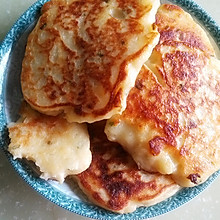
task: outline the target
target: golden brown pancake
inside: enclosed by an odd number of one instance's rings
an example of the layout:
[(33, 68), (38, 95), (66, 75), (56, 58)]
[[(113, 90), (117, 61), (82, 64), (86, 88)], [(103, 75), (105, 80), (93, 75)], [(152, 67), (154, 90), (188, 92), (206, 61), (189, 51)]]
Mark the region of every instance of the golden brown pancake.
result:
[[(189, 14), (188, 14), (178, 7), (171, 5), (162, 5), (157, 14), (156, 23), (161, 34), (160, 41), (153, 51), (153, 52), (147, 63), (142, 69), (136, 81), (135, 87), (130, 91), (127, 101), (127, 107), (123, 114), (114, 116), (108, 121), (105, 130), (109, 140), (119, 142), (132, 156), (139, 166), (148, 171), (157, 171), (163, 174), (172, 174), (173, 179), (182, 186), (194, 186), (203, 182), (212, 174), (220, 168), (220, 61), (216, 59), (212, 48), (208, 49), (210, 45), (206, 40), (205, 33), (195, 36), (203, 30), (195, 24)], [(183, 20), (187, 25), (187, 30), (184, 24)]]
[(21, 118), (15, 123), (9, 124), (9, 136), (11, 141), (8, 147), (9, 152), (13, 155), (14, 159), (19, 158), (25, 158), (31, 161), (35, 162), (41, 172), (41, 178), (46, 179), (53, 179), (57, 180), (61, 183), (63, 182), (66, 176), (73, 174), (77, 174), (87, 169), (91, 162), (92, 157), (90, 149), (90, 143), (87, 128), (85, 124), (69, 123), (61, 117), (57, 116), (47, 116), (39, 113), (30, 108), (30, 107), (27, 103), (22, 106), (21, 113)]
[(157, 203), (171, 196), (179, 190), (180, 188), (169, 176), (156, 173), (150, 173), (140, 170), (129, 154), (125, 152), (119, 144), (108, 141), (103, 131), (105, 127), (96, 124), (91, 126), (90, 127), (89, 132), (91, 136), (91, 149), (93, 157), (90, 167), (85, 171), (75, 177), (77, 180), (80, 187), (90, 200), (99, 206), (114, 212), (122, 213), (126, 213), (134, 211), (137, 208), (141, 206), (149, 206)]
[(109, 118), (116, 113), (120, 113), (126, 108), (126, 99), (130, 90), (134, 85), (137, 75), (143, 64), (149, 57), (154, 46), (158, 43), (159, 35), (154, 26), (156, 12), (159, 6), (159, 0), (67, 0), (51, 0), (42, 7), (42, 14), (36, 26), (30, 35), (28, 39), (25, 56), (22, 67), (21, 80), (23, 94), (26, 101), (35, 109), (45, 114), (54, 115), (64, 111), (64, 115), (69, 122), (93, 122), (99, 120)]

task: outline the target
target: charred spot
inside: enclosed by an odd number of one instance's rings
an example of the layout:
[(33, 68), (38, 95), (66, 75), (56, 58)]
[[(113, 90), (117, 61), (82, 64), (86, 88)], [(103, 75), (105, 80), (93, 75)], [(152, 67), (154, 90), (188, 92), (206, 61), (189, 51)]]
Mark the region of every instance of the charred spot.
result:
[(51, 145), (52, 143), (49, 139), (47, 142), (47, 145)]
[(144, 86), (142, 81), (143, 80), (137, 79), (135, 83), (135, 87), (139, 90), (143, 90), (142, 89)]
[(79, 90), (78, 96), (81, 97), (85, 95), (85, 90), (84, 89), (80, 91)]
[(96, 103), (88, 103), (86, 106), (87, 108), (92, 110), (94, 108), (95, 104)]
[(113, 197), (117, 196), (116, 197), (120, 196), (121, 192), (122, 193), (128, 196), (131, 195), (131, 189), (133, 184), (130, 183), (126, 181), (118, 181), (114, 182), (108, 185), (108, 191), (110, 191), (110, 193)]
[(61, 11), (65, 9), (65, 6), (61, 5), (59, 5), (59, 8)]
[(60, 96), (62, 96), (66, 95), (66, 92), (62, 90), (60, 90)]
[(187, 177), (192, 183), (197, 184), (198, 184), (198, 178), (201, 178), (201, 176), (197, 173), (193, 174), (191, 174)]
[(76, 42), (79, 46), (79, 47), (83, 49), (86, 48), (87, 44), (82, 38), (78, 37), (77, 36)]
[(103, 53), (99, 51), (97, 54), (97, 56), (102, 57), (105, 55)]
[(125, 41), (123, 40), (121, 40), (121, 45), (125, 45)]
[(113, 121), (109, 121), (108, 124), (110, 126), (114, 126), (115, 124), (115, 122)]
[(82, 105), (76, 105), (74, 108), (75, 113), (79, 115), (82, 115)]
[(84, 12), (82, 12), (81, 16), (84, 17), (86, 16), (86, 13)]
[(159, 155), (164, 143), (164, 138), (162, 137), (157, 137), (153, 138), (153, 139), (149, 141), (149, 144), (150, 150), (153, 156), (155, 156)]
[(54, 90), (50, 92), (49, 97), (52, 101), (53, 100), (57, 98), (56, 91), (55, 92)]
[(43, 30), (47, 25), (48, 24), (44, 23), (40, 26), (40, 30)]
[[(138, 181), (135, 182), (135, 184), (131, 182), (123, 180), (119, 181), (113, 182), (109, 182), (108, 186), (106, 187), (108, 191), (111, 196), (111, 198), (109, 201), (109, 206), (115, 210), (120, 209), (124, 206), (125, 203), (127, 203), (128, 199), (141, 190), (142, 190), (145, 185), (145, 184)], [(153, 185), (152, 187), (154, 187)]]

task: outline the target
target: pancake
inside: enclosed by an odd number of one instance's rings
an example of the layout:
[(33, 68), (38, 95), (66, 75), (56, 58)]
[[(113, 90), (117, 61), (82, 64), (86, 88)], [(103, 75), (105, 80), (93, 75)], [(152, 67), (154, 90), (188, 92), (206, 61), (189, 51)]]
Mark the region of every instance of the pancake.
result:
[(119, 144), (108, 141), (103, 132), (104, 128), (99, 122), (99, 125), (95, 124), (89, 127), (91, 138), (91, 149), (93, 157), (90, 167), (85, 171), (71, 178), (76, 179), (80, 187), (92, 202), (108, 210), (119, 213), (127, 213), (132, 212), (137, 208), (141, 206), (149, 206), (157, 203), (175, 194), (180, 188), (172, 179), (170, 176), (158, 174), (159, 173), (150, 173), (140, 170), (129, 154), (125, 152)]
[(8, 126), (9, 130), (10, 143), (7, 150), (13, 155), (14, 159), (19, 158), (25, 158), (34, 162), (39, 168), (41, 172), (41, 178), (46, 179), (53, 179), (62, 183), (67, 175), (73, 174), (77, 174), (85, 170), (89, 167), (92, 158), (90, 148), (90, 143), (87, 128), (85, 124), (69, 123), (64, 119), (58, 116), (49, 116), (43, 115), (31, 109), (28, 104), (23, 104), (21, 111), (21, 118), (15, 123), (13, 123)]
[(63, 112), (66, 119), (70, 122), (92, 122), (108, 118), (115, 114), (120, 113), (126, 108), (126, 99), (130, 89), (134, 86), (135, 80), (143, 64), (149, 57), (152, 51), (159, 39), (159, 35), (154, 24), (156, 12), (159, 6), (159, 0), (79, 0), (51, 0), (42, 7), (42, 14), (35, 28), (29, 36), (22, 66), (21, 81), (22, 89), (25, 100), (35, 109), (43, 113), (50, 115), (56, 115)]
[[(131, 91), (127, 99), (127, 107), (123, 114), (114, 116), (107, 122), (105, 130), (109, 140), (120, 143), (132, 156), (139, 166), (143, 169), (149, 171), (155, 171), (165, 174), (171, 174), (174, 180), (182, 186), (191, 187), (203, 183), (212, 174), (220, 168), (220, 61), (215, 58), (214, 49), (203, 49), (210, 47), (210, 43), (206, 42), (207, 38), (203, 32), (198, 40), (195, 41), (193, 36), (203, 30), (197, 24), (193, 22), (189, 15), (177, 6), (169, 5), (162, 5), (157, 13), (156, 24), (161, 35), (159, 44), (154, 48), (153, 52), (146, 65), (142, 69), (136, 81), (135, 87)], [(178, 18), (187, 23), (187, 30), (180, 24), (184, 23), (178, 23)], [(187, 20), (190, 19), (191, 23)]]

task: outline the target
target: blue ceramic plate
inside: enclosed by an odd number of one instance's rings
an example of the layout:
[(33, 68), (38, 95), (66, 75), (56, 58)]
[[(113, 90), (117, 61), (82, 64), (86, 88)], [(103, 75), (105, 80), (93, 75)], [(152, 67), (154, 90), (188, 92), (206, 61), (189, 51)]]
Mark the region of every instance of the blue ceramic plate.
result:
[[(27, 10), (13, 26), (2, 43), (0, 50), (0, 136), (1, 134), (0, 144), (14, 168), (27, 183), (38, 192), (45, 197), (56, 204), (74, 213), (96, 219), (109, 219), (113, 220), (118, 219), (131, 220), (149, 218), (168, 212), (178, 207), (187, 202), (196, 196), (208, 186), (218, 175), (220, 171), (211, 176), (204, 184), (191, 188), (186, 188), (182, 190), (174, 196), (156, 205), (146, 208), (140, 208), (130, 214), (121, 215), (112, 213), (98, 207), (88, 202), (77, 187), (76, 185), (70, 185), (66, 183), (60, 185), (53, 181), (46, 181), (39, 178), (34, 171), (28, 164), (21, 160), (13, 160), (10, 154), (6, 150), (8, 142), (8, 136), (6, 126), (8, 122), (15, 121), (18, 117), (17, 113), (19, 109), (22, 97), (20, 85), (20, 78), (21, 64), (24, 53), (25, 46), (28, 34), (29, 34), (38, 18), (40, 13), (40, 9), (47, 0), (40, 0)], [(220, 29), (208, 14), (196, 4), (192, 1), (188, 0), (172, 0), (171, 3), (177, 4), (186, 10), (198, 20), (209, 33), (214, 40), (213, 43), (219, 52), (220, 44)]]

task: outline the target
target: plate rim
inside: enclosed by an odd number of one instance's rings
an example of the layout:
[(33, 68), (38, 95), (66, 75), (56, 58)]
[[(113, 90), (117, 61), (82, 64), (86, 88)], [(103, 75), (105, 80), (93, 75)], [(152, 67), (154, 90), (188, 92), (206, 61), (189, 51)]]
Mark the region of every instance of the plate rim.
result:
[[(140, 207), (135, 212), (127, 214), (117, 214), (103, 209), (95, 205), (86, 203), (82, 201), (74, 199), (56, 189), (46, 181), (39, 178), (34, 173), (22, 160), (14, 160), (7, 150), (8, 140), (8, 134), (6, 126), (6, 116), (4, 106), (4, 88), (7, 71), (1, 71), (0, 76), (0, 147), (4, 152), (9, 161), (15, 170), (21, 177), (24, 181), (45, 198), (57, 205), (76, 214), (89, 218), (100, 219), (115, 219), (127, 220), (129, 219), (134, 220), (150, 218), (164, 214), (177, 208), (190, 201), (207, 188), (217, 177), (220, 173), (220, 170), (214, 173), (207, 181), (200, 185), (192, 188), (185, 188), (170, 198), (155, 205), (148, 207)], [(7, 64), (8, 58), (18, 40), (29, 26), (38, 18), (40, 9), (48, 0), (38, 0), (23, 13), (13, 25), (0, 45), (0, 70), (3, 63)], [(208, 13), (200, 6), (192, 0), (169, 0), (169, 2), (178, 5), (195, 17), (211, 35), (220, 50), (220, 28)], [(166, 206), (168, 202), (170, 206)], [(62, 201), (65, 197), (65, 202)]]

